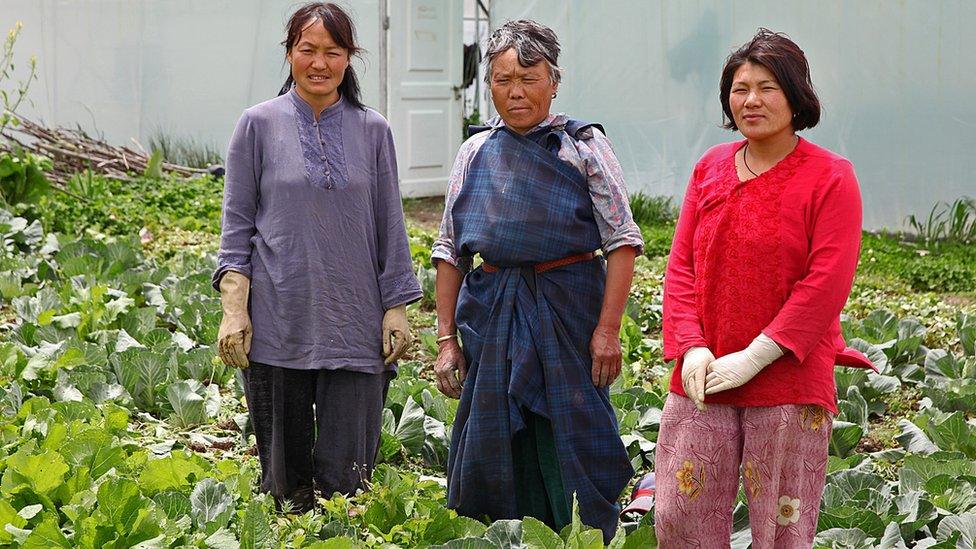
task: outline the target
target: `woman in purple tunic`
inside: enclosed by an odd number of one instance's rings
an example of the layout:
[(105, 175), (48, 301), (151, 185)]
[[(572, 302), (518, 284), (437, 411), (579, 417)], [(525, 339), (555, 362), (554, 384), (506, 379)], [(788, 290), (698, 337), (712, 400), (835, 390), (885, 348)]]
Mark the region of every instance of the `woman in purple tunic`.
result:
[(285, 50), (292, 73), (278, 97), (245, 110), (228, 147), (220, 253), (212, 285), (221, 292), (224, 313), (219, 332), (218, 350), (224, 362), (243, 369), (245, 392), (262, 468), (261, 489), (303, 511), (312, 508), (316, 486), (328, 498), (333, 492), (352, 493), (370, 478), (378, 447), (383, 403), (397, 361), (410, 342), (405, 306), (422, 295), (413, 272), (399, 194), (393, 138), (386, 119), (360, 102), (358, 83), (349, 58), (358, 53), (351, 19), (335, 4), (311, 3), (295, 12), (288, 23)]

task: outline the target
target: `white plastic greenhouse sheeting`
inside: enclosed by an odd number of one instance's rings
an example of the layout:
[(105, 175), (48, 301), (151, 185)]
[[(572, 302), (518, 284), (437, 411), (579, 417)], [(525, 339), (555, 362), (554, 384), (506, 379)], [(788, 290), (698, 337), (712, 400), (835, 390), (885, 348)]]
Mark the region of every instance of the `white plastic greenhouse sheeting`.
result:
[(861, 183), (866, 228), (903, 228), (907, 214), (927, 214), (937, 201), (950, 201), (965, 195), (976, 196), (976, 36), (976, 2), (965, 0), (844, 1), (674, 0), (491, 0), (492, 27), (511, 19), (530, 17), (552, 27), (561, 38), (564, 79), (554, 107), (575, 117), (604, 123), (622, 162), (630, 190), (681, 196), (695, 161), (708, 146), (741, 137), (722, 129), (717, 85), (725, 57), (762, 26), (789, 34), (806, 52), (824, 108), (821, 124), (802, 135), (853, 160)]
[[(149, 138), (159, 130), (173, 137), (189, 137), (223, 151), (235, 124), (244, 108), (275, 96), (287, 75), (282, 42), (287, 18), (301, 2), (294, 0), (172, 0), (158, 1), (106, 0), (0, 0), (0, 29), (4, 34), (19, 20), (25, 24), (14, 55), (21, 67), (31, 53), (38, 57), (39, 77), (29, 93), (34, 106), (27, 105), (23, 113), (50, 123), (100, 132), (111, 143), (123, 143), (136, 136), (147, 147)], [(362, 62), (354, 61), (367, 104), (379, 104), (379, 0), (356, 0), (345, 3), (358, 25), (359, 41), (368, 51)]]

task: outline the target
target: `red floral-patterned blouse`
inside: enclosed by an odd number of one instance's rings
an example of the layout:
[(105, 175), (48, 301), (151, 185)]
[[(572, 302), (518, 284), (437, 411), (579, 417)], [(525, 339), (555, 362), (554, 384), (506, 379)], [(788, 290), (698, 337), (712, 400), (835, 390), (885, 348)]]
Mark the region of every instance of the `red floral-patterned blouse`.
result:
[(859, 187), (852, 165), (847, 159), (800, 138), (794, 150), (774, 167), (746, 183), (739, 180), (733, 157), (746, 141), (723, 144), (709, 149), (696, 165), (684, 199), (666, 271), (663, 328), (665, 360), (678, 359), (669, 390), (684, 396), (681, 380), (681, 358), (690, 347), (705, 346), (717, 357), (743, 350), (761, 331), (789, 351), (743, 386), (707, 396), (705, 402), (747, 406), (772, 406), (788, 404), (815, 404), (837, 413), (833, 368), (839, 364), (872, 368), (865, 356), (845, 346), (838, 319), (850, 292), (859, 254), (862, 214)]

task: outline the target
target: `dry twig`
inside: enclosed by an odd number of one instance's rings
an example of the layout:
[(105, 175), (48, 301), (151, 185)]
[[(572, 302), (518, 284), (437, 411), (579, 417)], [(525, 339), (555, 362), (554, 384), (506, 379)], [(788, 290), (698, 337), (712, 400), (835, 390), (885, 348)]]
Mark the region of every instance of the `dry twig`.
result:
[[(45, 174), (55, 187), (65, 192), (68, 183), (75, 174), (89, 170), (95, 173), (112, 179), (129, 181), (145, 172), (150, 162), (150, 155), (135, 141), (140, 150), (136, 151), (124, 146), (113, 146), (92, 137), (80, 129), (48, 128), (18, 115), (20, 122), (19, 126), (7, 127), (0, 135), (0, 151), (11, 151), (14, 146), (19, 146), (29, 151), (49, 157), (53, 162), (53, 168)], [(163, 162), (161, 166), (162, 173), (188, 177), (209, 172), (205, 169), (199, 169)]]

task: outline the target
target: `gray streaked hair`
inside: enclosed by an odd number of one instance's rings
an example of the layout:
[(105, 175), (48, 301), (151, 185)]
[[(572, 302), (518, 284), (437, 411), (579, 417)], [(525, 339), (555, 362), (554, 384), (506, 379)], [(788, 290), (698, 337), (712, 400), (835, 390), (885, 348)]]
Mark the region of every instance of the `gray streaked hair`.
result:
[(557, 63), (560, 47), (557, 36), (550, 28), (528, 19), (521, 19), (513, 21), (509, 21), (493, 32), (489, 40), (485, 56), (486, 69), (485, 76), (486, 83), (490, 85), (492, 66), (495, 59), (509, 49), (514, 49), (517, 55), (519, 64), (525, 67), (536, 65), (539, 61), (544, 61), (548, 64), (551, 81), (557, 85), (561, 79), (561, 70)]

